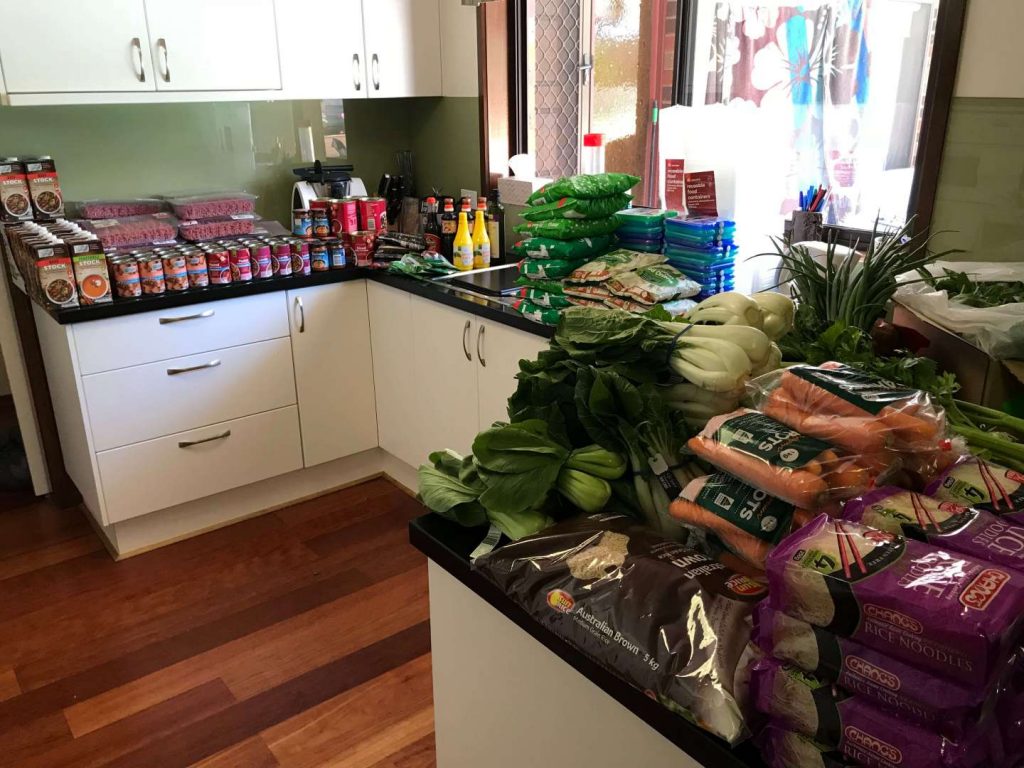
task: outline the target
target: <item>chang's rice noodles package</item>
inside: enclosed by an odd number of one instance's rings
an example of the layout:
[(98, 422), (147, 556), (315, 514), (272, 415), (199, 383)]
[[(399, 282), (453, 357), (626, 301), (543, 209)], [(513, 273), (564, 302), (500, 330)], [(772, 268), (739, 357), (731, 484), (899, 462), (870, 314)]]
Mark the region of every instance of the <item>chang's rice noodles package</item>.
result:
[(975, 457), (966, 457), (944, 471), (926, 488), (925, 492), (940, 499), (988, 511), (998, 515), (1018, 515), (1024, 512), (1024, 474)]

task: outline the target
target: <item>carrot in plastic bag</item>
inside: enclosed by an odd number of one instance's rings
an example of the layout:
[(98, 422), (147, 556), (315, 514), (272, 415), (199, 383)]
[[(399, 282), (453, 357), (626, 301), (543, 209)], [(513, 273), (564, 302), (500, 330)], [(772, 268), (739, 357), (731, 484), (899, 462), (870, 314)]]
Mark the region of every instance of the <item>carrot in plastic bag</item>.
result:
[(791, 398), (787, 389), (780, 387), (772, 392), (760, 408), (764, 413), (802, 433), (834, 444), (856, 454), (875, 453), (887, 447), (892, 442), (892, 430), (884, 422), (873, 419), (823, 414), (807, 410)]

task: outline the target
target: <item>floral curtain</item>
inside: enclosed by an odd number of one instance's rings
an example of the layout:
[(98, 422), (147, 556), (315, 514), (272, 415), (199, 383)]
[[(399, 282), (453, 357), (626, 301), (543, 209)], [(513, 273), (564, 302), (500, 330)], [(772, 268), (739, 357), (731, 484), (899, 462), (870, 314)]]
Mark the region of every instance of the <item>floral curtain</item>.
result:
[(861, 130), (870, 87), (871, 58), (867, 29), (871, 0), (822, 0), (818, 2), (758, 4), (720, 0), (716, 6), (705, 104), (731, 104), (747, 102), (759, 108), (775, 110), (792, 123), (789, 179), (792, 196), (783, 203), (782, 214), (797, 206), (798, 190), (819, 184), (832, 187), (825, 220), (835, 223), (858, 211), (859, 199), (858, 169), (866, 159), (862, 157)]

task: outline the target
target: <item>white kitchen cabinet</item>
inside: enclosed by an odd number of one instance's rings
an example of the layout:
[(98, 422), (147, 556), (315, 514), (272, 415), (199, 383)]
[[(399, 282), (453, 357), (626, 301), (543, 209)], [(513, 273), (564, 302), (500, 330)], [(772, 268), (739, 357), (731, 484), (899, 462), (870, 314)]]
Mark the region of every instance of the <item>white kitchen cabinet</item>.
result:
[(417, 466), (419, 459), (414, 434), (418, 431), (415, 426), (420, 417), (418, 385), (419, 373), (413, 368), (412, 299), (410, 293), (369, 281), (367, 285), (373, 364), (373, 373), (380, 447), (410, 465)]
[(375, 98), (442, 96), (442, 83), (440, 43), (440, 12), (438, 0), (363, 0), (363, 25), (369, 96)]
[[(273, 0), (145, 0), (151, 50), (156, 69), (156, 86), (159, 91), (231, 91), (280, 89), (281, 81)], [(310, 18), (311, 30), (317, 29)]]
[[(367, 97), (366, 59), (364, 52), (362, 0), (304, 0), (299, 13), (294, 0), (275, 0), (276, 15), (283, 96), (289, 99), (350, 99)], [(330, 30), (329, 44), (321, 47), (318, 30)]]
[(477, 34), (477, 18), (479, 11), (478, 7), (465, 5), (459, 0), (440, 0), (440, 20), (441, 26), (440, 49), (441, 53), (443, 97), (476, 97), (480, 95), (478, 67)]
[(378, 443), (366, 282), (362, 280), (288, 291), (288, 303), (291, 310), (291, 336), (305, 467), (309, 467), (376, 447)]
[(474, 351), (477, 364), (478, 399), (478, 417), (480, 430), (488, 429), (495, 421), (508, 421), (507, 400), (515, 391), (517, 384), (516, 376), (519, 372), (520, 359), (535, 359), (538, 353), (548, 347), (548, 339), (497, 323), (482, 321), (477, 323), (475, 334)]
[(142, 0), (49, 0), (42, 2), (23, 0), (0, 0), (0, 55), (7, 91), (11, 93), (54, 92), (143, 92), (156, 90), (156, 77), (150, 52), (145, 9)]

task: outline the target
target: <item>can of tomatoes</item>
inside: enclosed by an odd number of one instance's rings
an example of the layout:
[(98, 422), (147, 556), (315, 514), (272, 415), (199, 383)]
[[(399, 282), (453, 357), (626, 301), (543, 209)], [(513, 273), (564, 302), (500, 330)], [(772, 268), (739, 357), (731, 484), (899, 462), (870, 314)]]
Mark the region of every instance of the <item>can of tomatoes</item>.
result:
[(143, 294), (163, 294), (166, 290), (162, 258), (156, 254), (151, 253), (140, 256), (138, 260), (138, 270)]
[(363, 267), (370, 266), (372, 262), (372, 257), (376, 241), (377, 233), (373, 231), (357, 231), (350, 234), (351, 246), (353, 251), (356, 267)]
[(285, 242), (278, 242), (273, 245), (272, 250), (275, 266), (274, 272), (281, 276), (289, 276), (293, 274), (292, 256), (290, 243)]
[(253, 271), (251, 255), (248, 247), (244, 246), (234, 246), (229, 249), (229, 259), (231, 276), (232, 282), (247, 282), (253, 280)]
[(205, 254), (207, 270), (210, 284), (215, 285), (231, 284), (232, 280), (232, 275), (230, 253), (226, 248), (217, 247), (205, 249)]
[(343, 232), (350, 232), (359, 230), (358, 207), (356, 198), (332, 199), (329, 209), (332, 234), (336, 237), (340, 237)]
[(387, 215), (385, 198), (375, 197), (359, 198), (357, 202), (358, 212), (359, 231), (369, 231), (377, 233), (386, 232), (388, 227)]
[(311, 272), (310, 243), (305, 241), (293, 240), (290, 243), (292, 258), (292, 272), (296, 275), (309, 275)]
[(275, 265), (271, 246), (261, 243), (256, 243), (249, 246), (251, 256), (253, 277), (257, 279), (267, 279), (273, 277), (275, 273), (274, 269)]
[(205, 253), (197, 249), (185, 254), (187, 277), (190, 288), (197, 288), (208, 287), (210, 283)]

